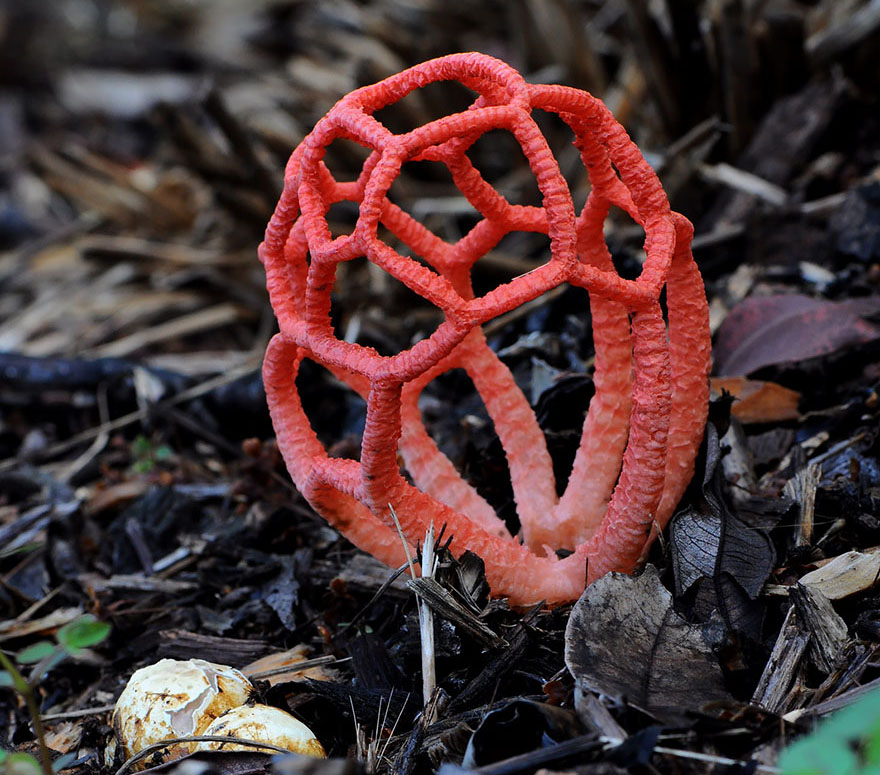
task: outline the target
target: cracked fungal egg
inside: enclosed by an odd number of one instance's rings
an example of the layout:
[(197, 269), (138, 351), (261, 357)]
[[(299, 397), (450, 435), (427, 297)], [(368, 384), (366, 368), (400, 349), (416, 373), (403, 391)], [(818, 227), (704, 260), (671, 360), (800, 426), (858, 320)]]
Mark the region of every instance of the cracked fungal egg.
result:
[[(115, 746), (112, 741), (105, 753), (105, 759), (112, 765), (118, 746), (123, 761), (153, 744), (167, 739), (200, 735), (220, 715), (247, 702), (253, 687), (249, 680), (236, 669), (198, 659), (184, 661), (163, 659), (134, 673), (116, 703), (112, 719), (115, 736)], [(163, 762), (177, 758), (193, 751), (193, 743), (179, 743), (158, 752)], [(134, 770), (144, 769), (152, 763), (149, 756), (135, 764)]]
[[(202, 734), (234, 737), (251, 741), (271, 744), (288, 750), (292, 752), (320, 758), (327, 757), (324, 749), (311, 730), (304, 724), (283, 710), (274, 707), (259, 705), (238, 707), (228, 711), (213, 721)], [(194, 750), (199, 751), (215, 750), (236, 751), (255, 750), (247, 745), (214, 741), (205, 741), (197, 744)]]

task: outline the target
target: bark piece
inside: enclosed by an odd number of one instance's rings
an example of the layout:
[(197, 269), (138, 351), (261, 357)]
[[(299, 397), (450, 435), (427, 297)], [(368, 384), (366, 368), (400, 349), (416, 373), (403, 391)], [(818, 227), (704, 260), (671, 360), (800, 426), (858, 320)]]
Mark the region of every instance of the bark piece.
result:
[(811, 635), (809, 646), (810, 658), (816, 668), (827, 674), (832, 671), (840, 658), (844, 647), (848, 641), (848, 633), (846, 624), (833, 608), (829, 599), (817, 589), (799, 583), (792, 588), (790, 595), (800, 618)]

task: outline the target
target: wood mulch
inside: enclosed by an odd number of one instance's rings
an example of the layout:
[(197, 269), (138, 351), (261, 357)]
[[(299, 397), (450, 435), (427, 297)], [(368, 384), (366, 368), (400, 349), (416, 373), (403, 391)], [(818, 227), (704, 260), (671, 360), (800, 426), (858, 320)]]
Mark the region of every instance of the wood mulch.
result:
[[(291, 710), (314, 731), (332, 758), (308, 763), (258, 754), (203, 753), (188, 763), (195, 770), (341, 773), (459, 771), (512, 775), (546, 769), (598, 773), (773, 772), (782, 746), (880, 683), (880, 395), (880, 69), (880, 5), (866, 0), (725, 0), (643, 3), (636, 0), (486, 0), (476, 3), (429, 0), (222, 0), (218, 2), (71, 0), (40, 4), (4, 0), (0, 9), (0, 648), (11, 655), (87, 612), (112, 625), (109, 640), (54, 669), (38, 686), (51, 749), (76, 756), (63, 772), (111, 774), (123, 763), (105, 759), (112, 706), (132, 672), (161, 658), (201, 658), (241, 668), (254, 678), (261, 701)], [(477, 562), (446, 565), (435, 582), (409, 582), (354, 549), (319, 519), (292, 486), (275, 447), (258, 370), (275, 325), (255, 250), (279, 194), (287, 155), (339, 96), (432, 56), (470, 49), (501, 57), (534, 81), (568, 83), (603, 98), (656, 168), (675, 208), (696, 224), (695, 252), (709, 295), (714, 342), (713, 405), (695, 480), (641, 576), (602, 579), (575, 606), (521, 611), (486, 597)], [(592, 341), (584, 297), (566, 289), (486, 328), (492, 344), (530, 397), (560, 472), (567, 471), (590, 394)], [(472, 384), (452, 373), (432, 385), (422, 408), (436, 440), (505, 519), (515, 519), (504, 454)], [(381, 351), (399, 351), (431, 326), (431, 313), (364, 263), (353, 262), (335, 288), (335, 329)], [(336, 455), (358, 448), (363, 403), (315, 366), (299, 380), (316, 433)], [(414, 167), (394, 186), (395, 201), (449, 240), (462, 233), (469, 219), (446, 179)], [(495, 286), (540, 262), (547, 240), (520, 233), (480, 261), (477, 282)], [(474, 146), (475, 164), (514, 200), (535, 197), (533, 178), (503, 141)], [(34, 750), (26, 707), (15, 692), (0, 688), (0, 748)], [(621, 273), (638, 273), (642, 230), (619, 213), (610, 219), (605, 236)], [(434, 606), (436, 691), (423, 709), (421, 643), (415, 589)], [(430, 120), (461, 94), (430, 91), (384, 118), (405, 126)], [(579, 158), (559, 125), (548, 125), (547, 136), (564, 172), (576, 171)], [(364, 156), (342, 141), (327, 156), (333, 169), (356, 175)], [(315, 660), (309, 672), (272, 671), (301, 659)], [(333, 212), (342, 229), (352, 212)]]

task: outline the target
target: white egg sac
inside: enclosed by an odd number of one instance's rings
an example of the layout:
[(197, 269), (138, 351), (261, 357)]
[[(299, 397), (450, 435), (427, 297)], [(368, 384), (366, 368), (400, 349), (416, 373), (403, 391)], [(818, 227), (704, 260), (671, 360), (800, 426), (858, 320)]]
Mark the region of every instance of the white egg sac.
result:
[[(167, 739), (199, 735), (220, 715), (247, 702), (253, 687), (246, 677), (236, 669), (198, 659), (183, 661), (164, 659), (134, 673), (117, 701), (112, 718), (117, 744), (125, 760), (150, 745)], [(192, 744), (182, 742), (160, 752), (163, 762), (191, 753)], [(135, 769), (145, 769), (151, 762), (149, 757), (135, 764)], [(115, 746), (108, 746), (107, 755), (112, 761)]]
[[(322, 758), (326, 756), (324, 749), (311, 730), (304, 724), (286, 712), (277, 708), (264, 705), (255, 705), (234, 708), (216, 719), (204, 730), (203, 734), (234, 737), (246, 740), (271, 744), (296, 753)], [(256, 750), (245, 745), (212, 741), (203, 741), (196, 746), (196, 751), (215, 750)]]

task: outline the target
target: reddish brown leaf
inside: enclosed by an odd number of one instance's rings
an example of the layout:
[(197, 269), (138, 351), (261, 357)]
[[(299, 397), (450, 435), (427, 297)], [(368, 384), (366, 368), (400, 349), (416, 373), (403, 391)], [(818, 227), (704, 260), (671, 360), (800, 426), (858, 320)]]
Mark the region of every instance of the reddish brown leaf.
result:
[(765, 297), (750, 297), (735, 307), (721, 325), (714, 351), (716, 370), (719, 375), (728, 376), (746, 375), (766, 366), (798, 361), (828, 354), (846, 347), (880, 338), (880, 328), (861, 318), (880, 311), (880, 297), (834, 302), (793, 294)]
[(773, 382), (747, 379), (743, 377), (712, 377), (711, 388), (713, 394), (720, 394), (723, 389), (734, 397), (734, 402), (731, 407), (731, 413), (743, 424), (754, 423), (780, 422), (799, 418), (798, 405), (800, 394)]

